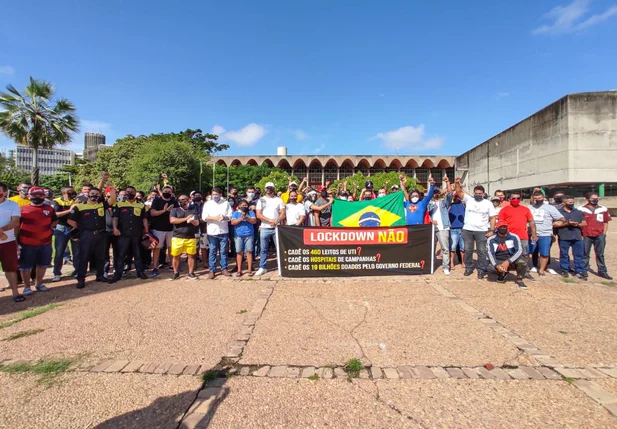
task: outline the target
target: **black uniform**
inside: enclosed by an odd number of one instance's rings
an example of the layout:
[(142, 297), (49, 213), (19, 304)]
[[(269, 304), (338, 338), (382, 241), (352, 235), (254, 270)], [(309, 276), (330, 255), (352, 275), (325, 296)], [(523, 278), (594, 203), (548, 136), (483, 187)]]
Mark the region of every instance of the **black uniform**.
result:
[(109, 206), (108, 202), (99, 202), (92, 204), (77, 204), (73, 209), (69, 215), (69, 219), (78, 223), (80, 247), (79, 256), (79, 262), (77, 271), (78, 286), (83, 286), (85, 280), (87, 264), (90, 259), (94, 258), (96, 262), (97, 281), (103, 279), (105, 259), (105, 251), (107, 248), (107, 238), (105, 229), (106, 225), (105, 220), (105, 213)]
[(142, 239), (144, 231), (143, 226), (143, 220), (146, 219), (146, 208), (144, 204), (139, 202), (134, 202), (124, 201), (122, 202), (117, 202), (113, 212), (113, 217), (118, 219), (118, 228), (122, 234), (118, 237), (118, 246), (119, 254), (115, 261), (115, 269), (114, 280), (119, 280), (122, 274), (126, 257), (129, 252), (133, 254), (135, 266), (138, 276), (143, 273), (145, 269), (141, 256), (140, 243)]
[[(71, 228), (67, 223), (68, 216), (58, 217), (58, 223), (54, 230), (55, 242), (55, 246), (54, 269), (53, 274), (59, 276), (61, 273), (65, 251), (70, 240), (70, 242), (73, 254), (73, 263), (74, 267), (78, 267), (79, 253), (79, 242), (71, 239), (67, 233)], [(57, 198), (50, 203), (56, 212), (67, 211), (76, 201), (66, 201), (62, 198)]]

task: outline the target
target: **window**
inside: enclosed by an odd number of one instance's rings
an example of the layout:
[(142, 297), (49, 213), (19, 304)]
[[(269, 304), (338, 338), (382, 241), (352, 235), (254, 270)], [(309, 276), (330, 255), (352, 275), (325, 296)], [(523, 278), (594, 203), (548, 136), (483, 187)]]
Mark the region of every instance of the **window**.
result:
[(335, 165), (331, 164), (327, 164), (325, 168), (324, 169), (324, 173), (325, 181), (330, 181), (332, 182), (338, 180), (338, 169)]
[(317, 163), (313, 163), (309, 168), (309, 184), (312, 185), (317, 185), (322, 184), (322, 167)]
[(361, 164), (357, 166), (356, 167), (355, 171), (357, 172), (361, 172), (364, 176), (368, 176), (370, 173), (370, 171), (368, 167), (362, 164)]
[(339, 168), (340, 172), (340, 179), (344, 179), (353, 176), (353, 167), (347, 163), (345, 163)]
[(427, 183), (428, 181), (429, 172), (430, 170), (423, 168), (420, 168), (416, 169), (416, 177), (418, 182), (423, 183)]

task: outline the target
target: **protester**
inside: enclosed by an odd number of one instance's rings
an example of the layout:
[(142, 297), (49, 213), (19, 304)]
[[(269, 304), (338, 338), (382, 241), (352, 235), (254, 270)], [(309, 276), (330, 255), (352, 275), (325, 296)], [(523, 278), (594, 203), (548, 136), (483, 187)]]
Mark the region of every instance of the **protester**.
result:
[(591, 247), (593, 246), (596, 258), (597, 270), (597, 275), (608, 280), (612, 280), (612, 277), (608, 274), (604, 256), (604, 252), (606, 244), (606, 234), (608, 230), (608, 223), (612, 220), (607, 208), (599, 204), (599, 195), (596, 193), (589, 193), (586, 198), (588, 203), (580, 209), (585, 219), (586, 224), (582, 229), (584, 240), (584, 254), (583, 263), (585, 272), (589, 272)]
[(563, 205), (564, 196), (565, 196), (564, 192), (559, 191), (554, 193), (553, 197), (553, 201), (552, 205), (556, 207), (558, 211), (559, 210), (563, 207), (564, 203)]
[(207, 224), (207, 231), (209, 247), (209, 268), (208, 279), (214, 279), (216, 271), (216, 256), (218, 251), (220, 260), (221, 274), (225, 276), (231, 276), (228, 267), (227, 254), (229, 238), (229, 222), (233, 212), (231, 205), (222, 197), (220, 188), (214, 187), (211, 193), (211, 199), (205, 203), (202, 214), (202, 218)]
[(18, 185), (18, 194), (10, 198), (10, 200), (18, 204), (19, 208), (20, 207), (31, 204), (28, 198), (28, 192), (31, 186), (30, 184), (23, 182)]
[[(114, 235), (113, 218), (115, 207), (110, 205), (105, 212), (106, 247), (105, 252), (105, 258), (104, 277), (109, 280), (108, 274), (111, 273), (116, 266), (116, 262), (119, 258), (118, 237)], [(123, 191), (118, 192), (114, 187), (108, 187), (105, 191), (105, 200), (109, 202), (112, 192), (116, 197), (116, 202), (124, 201), (125, 197), (125, 192)], [(121, 271), (120, 273), (117, 275), (121, 275)]]
[(462, 235), (464, 241), (465, 253), (464, 255), (466, 268), (464, 274), (466, 276), (470, 276), (473, 272), (473, 258), (474, 248), (477, 247), (478, 255), (477, 265), (478, 273), (477, 272), (478, 279), (482, 279), (486, 276), (488, 263), (487, 256), (487, 239), (494, 234), (496, 213), (492, 203), (484, 198), (485, 194), (485, 190), (483, 186), (479, 185), (474, 188), (473, 198), (463, 192), (460, 182), (460, 178), (455, 179), (455, 191), (466, 207), (464, 223)]
[(177, 201), (179, 206), (172, 209), (170, 213), (170, 222), (173, 226), (173, 235), (170, 246), (171, 250), (173, 273), (171, 280), (177, 280), (180, 276), (179, 272), (181, 257), (183, 253), (187, 253), (188, 278), (195, 281), (199, 278), (195, 274), (197, 243), (196, 234), (197, 234), (200, 222), (199, 214), (196, 208), (189, 207), (189, 197), (186, 195), (180, 195)]
[(137, 191), (136, 194), (136, 201), (140, 203), (145, 203), (145, 193), (142, 191)]
[(45, 200), (43, 188), (36, 186), (29, 189), (30, 204), (21, 207), (20, 230), (18, 239), (21, 249), (19, 264), (24, 286), (23, 295), (28, 296), (34, 294), (30, 284), (32, 270), (36, 269), (34, 291), (46, 291), (50, 290), (42, 283), (47, 269), (51, 265), (53, 228), (57, 222), (55, 211), (48, 205), (44, 204)]
[(242, 266), (244, 254), (246, 255), (248, 276), (252, 277), (253, 273), (252, 269), (253, 265), (254, 239), (254, 225), (256, 222), (256, 217), (254, 211), (249, 209), (248, 201), (242, 199), (238, 205), (238, 209), (234, 212), (231, 218), (231, 224), (233, 227), (233, 237), (235, 242), (237, 271), (236, 276), (241, 278), (242, 274)]
[(79, 260), (79, 242), (70, 238), (71, 227), (67, 224), (68, 216), (75, 201), (76, 194), (72, 186), (68, 186), (61, 189), (62, 196), (53, 200), (51, 204), (56, 213), (58, 221), (53, 232), (54, 238), (55, 254), (53, 264), (53, 277), (52, 282), (57, 282), (61, 280), (62, 270), (63, 265), (66, 261), (65, 254), (69, 242), (70, 242), (73, 261)]
[(424, 219), (427, 214), (427, 207), (433, 195), (434, 185), (434, 179), (429, 177), (429, 188), (424, 198), (420, 199), (420, 192), (417, 190), (413, 190), (410, 195), (406, 188), (406, 177), (402, 175), (399, 176), (401, 187), (405, 195), (406, 223), (408, 225), (414, 225), (425, 224)]
[[(296, 192), (297, 198), (297, 202), (301, 204), (303, 200), (303, 196), (298, 192), (298, 186), (297, 182), (293, 181), (291, 177), (292, 176), (288, 177), (288, 186), (287, 191), (281, 194), (281, 198), (284, 204), (287, 204), (289, 198), (290, 192)], [(306, 181), (306, 178), (304, 178), (301, 183), (300, 188), (302, 188)]]
[[(509, 204), (501, 208), (497, 218), (498, 221), (505, 221), (508, 227), (509, 232), (515, 235), (521, 240), (523, 255), (528, 256), (530, 238), (528, 232), (528, 228), (531, 232), (531, 242), (536, 243), (538, 239), (536, 231), (536, 227), (533, 216), (529, 208), (520, 204), (522, 195), (518, 192), (512, 192), (510, 195)], [(529, 274), (525, 273), (528, 279), (534, 280)]]
[(379, 189), (377, 194), (377, 198), (381, 198), (386, 196), (387, 194), (387, 188), (385, 187), (383, 187)]
[(441, 189), (434, 189), (433, 194), (433, 198), (428, 205), (428, 211), (431, 217), (432, 224), (435, 225), (436, 233), (442, 252), (442, 267), (443, 271), (446, 276), (450, 275), (450, 245), (449, 241), (450, 235), (450, 222), (448, 210), (452, 202), (452, 195), (450, 183), (448, 177), (444, 177), (443, 182), (447, 184), (445, 198), (442, 198)]
[(116, 203), (115, 193), (112, 193), (108, 201), (102, 199), (101, 191), (97, 188), (91, 188), (88, 195), (88, 202), (84, 204), (78, 204), (73, 207), (67, 221), (70, 226), (79, 229), (79, 234), (80, 248), (77, 272), (77, 288), (84, 288), (88, 262), (93, 256), (96, 261), (96, 282), (106, 282), (103, 275), (105, 259), (104, 253), (106, 248), (105, 221), (105, 211)]
[(118, 254), (115, 258), (115, 273), (110, 283), (113, 283), (121, 279), (126, 258), (129, 253), (132, 253), (137, 276), (141, 279), (146, 279), (145, 268), (141, 255), (141, 243), (143, 235), (149, 231), (148, 222), (146, 216), (145, 204), (136, 201), (136, 189), (129, 185), (125, 190), (125, 201), (117, 201), (113, 214), (113, 234), (117, 240), (117, 246)]
[(196, 257), (199, 261), (200, 258), (205, 269), (207, 267), (208, 253), (208, 241), (206, 228), (208, 224), (202, 219), (203, 209), (205, 202), (201, 191), (193, 191), (191, 195), (189, 207), (197, 212), (199, 216), (200, 222), (196, 236), (199, 251)]
[(316, 226), (329, 227), (331, 226), (332, 208), (332, 204), (334, 200), (334, 192), (325, 188), (320, 191), (320, 196), (316, 199), (315, 203), (315, 207), (313, 209), (313, 213), (315, 218)]
[(584, 258), (584, 243), (581, 229), (587, 225), (582, 212), (574, 208), (574, 197), (565, 195), (563, 198), (563, 206), (559, 211), (564, 218), (564, 222), (556, 224), (559, 239), (561, 275), (565, 278), (569, 277), (570, 262), (569, 251), (572, 248), (576, 277), (582, 280), (587, 280), (587, 274), (585, 270), (583, 258)]
[(373, 181), (367, 180), (364, 187), (361, 192), (361, 200), (363, 201), (372, 200), (376, 198), (377, 198), (374, 192), (374, 186), (372, 182)]
[(497, 235), (492, 235), (487, 241), (488, 254), (491, 264), (498, 271), (498, 282), (505, 283), (509, 270), (516, 270), (517, 274), (516, 284), (522, 289), (528, 289), (523, 280), (527, 270), (527, 261), (524, 255), (524, 247), (519, 237), (510, 231), (508, 223), (503, 220), (499, 220), (497, 224)]
[(167, 253), (171, 259), (171, 240), (173, 236), (173, 228), (170, 222), (170, 213), (172, 209), (179, 206), (173, 196), (173, 188), (167, 185), (162, 188), (161, 195), (155, 198), (152, 202), (149, 213), (151, 217), (151, 224), (152, 232), (159, 242), (153, 252), (153, 262), (154, 266), (152, 272), (152, 277), (156, 277), (159, 273), (159, 267), (161, 248), (167, 245)]
[(533, 203), (530, 209), (535, 223), (536, 229), (537, 240), (530, 241), (528, 253), (532, 255), (537, 252), (539, 256), (539, 266), (534, 263), (534, 267), (531, 272), (538, 272), (539, 276), (544, 276), (549, 262), (550, 252), (553, 236), (554, 224), (557, 222), (561, 223), (565, 220), (562, 214), (553, 206), (549, 204), (545, 204), (545, 198), (543, 193), (537, 191), (532, 194)]
[(494, 207), (495, 207), (496, 215), (498, 216), (502, 208), (501, 203), (503, 202), (497, 196), (493, 196), (490, 200)]
[(266, 189), (266, 195), (259, 200), (256, 207), (256, 217), (261, 220), (260, 239), (260, 246), (261, 250), (260, 259), (260, 267), (255, 275), (260, 276), (266, 273), (267, 257), (269, 248), (270, 240), (274, 235), (276, 226), (284, 221), (286, 216), (286, 212), (284, 203), (279, 197), (275, 196), (275, 188), (273, 182), (267, 182), (265, 187)]
[(51, 205), (54, 196), (53, 191), (49, 188), (43, 188), (44, 190), (45, 199), (43, 204), (47, 205)]
[(317, 200), (318, 196), (317, 192), (314, 190), (310, 190), (307, 194), (307, 198), (304, 204), (305, 210), (307, 214), (306, 218), (306, 222), (307, 226), (317, 226), (316, 215), (313, 213), (321, 209), (315, 204)]
[(5, 275), (11, 289), (14, 302), (23, 302), (26, 298), (18, 292), (18, 285), (17, 274), (19, 266), (18, 263), (18, 248), (15, 233), (15, 229), (19, 227), (21, 214), (19, 205), (14, 201), (8, 199), (9, 188), (6, 183), (0, 182), (0, 262)]
[(298, 200), (299, 196), (296, 191), (290, 191), (288, 195), (288, 202), (285, 207), (286, 217), (286, 225), (293, 225), (298, 226), (303, 225), (305, 220), (306, 212), (304, 205), (299, 203)]
[(259, 198), (256, 197), (255, 187), (251, 186), (248, 186), (246, 190), (246, 199), (249, 204)]
[(496, 190), (494, 193), (494, 198), (496, 198), (499, 202), (499, 207), (501, 208), (506, 207), (511, 204), (510, 203), (510, 202), (506, 200), (506, 195), (504, 191), (500, 190)]
[(461, 256), (461, 263), (463, 268), (466, 268), (464, 259), (465, 251), (464, 242), (462, 238), (462, 229), (464, 225), (465, 213), (465, 206), (456, 193), (453, 193), (452, 203), (449, 208), (450, 234), (450, 270), (454, 270), (456, 252), (459, 251)]

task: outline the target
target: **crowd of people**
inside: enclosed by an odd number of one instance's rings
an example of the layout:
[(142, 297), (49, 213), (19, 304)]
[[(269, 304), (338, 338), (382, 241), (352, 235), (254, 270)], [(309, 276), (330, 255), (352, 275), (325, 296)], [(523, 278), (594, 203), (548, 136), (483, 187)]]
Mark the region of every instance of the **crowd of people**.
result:
[[(187, 279), (198, 280), (196, 271), (200, 262), (207, 271), (207, 277), (232, 276), (228, 261), (235, 256), (235, 276), (261, 276), (267, 272), (268, 253), (273, 246), (276, 225), (331, 226), (332, 206), (336, 198), (346, 201), (371, 200), (396, 192), (403, 192), (406, 225), (433, 224), (441, 248), (443, 273), (449, 276), (458, 254), (466, 277), (474, 271), (473, 253), (477, 249), (476, 269), (479, 280), (486, 277), (489, 264), (498, 272), (498, 282), (505, 282), (509, 271), (516, 270), (516, 284), (525, 289), (524, 278), (532, 278), (529, 272), (558, 274), (550, 266), (550, 249), (556, 237), (559, 245), (561, 275), (568, 278), (570, 271), (581, 280), (587, 280), (592, 246), (595, 252), (599, 276), (610, 279), (604, 260), (604, 249), (610, 215), (595, 193), (588, 194), (586, 206), (575, 208), (573, 197), (556, 192), (552, 204), (540, 189), (534, 190), (529, 207), (521, 204), (521, 194), (513, 191), (507, 200), (504, 192), (498, 191), (489, 199), (483, 186), (476, 186), (470, 194), (463, 189), (458, 178), (452, 186), (447, 176), (442, 179), (443, 189), (437, 188), (431, 177), (426, 193), (413, 189), (408, 191), (406, 178), (401, 174), (398, 183), (375, 190), (372, 181), (366, 181), (363, 189), (348, 190), (345, 182), (334, 188), (329, 182), (313, 188), (305, 178), (299, 185), (290, 178), (286, 192), (277, 192), (273, 182), (266, 183), (264, 190), (250, 185), (241, 195), (236, 187), (231, 187), (227, 196), (216, 186), (207, 197), (200, 191), (177, 195), (171, 184), (157, 185), (147, 194), (129, 186), (119, 190), (114, 187), (109, 174), (104, 173), (97, 186), (84, 182), (78, 194), (72, 186), (63, 187), (55, 199), (52, 190), (21, 182), (14, 197), (9, 198), (8, 186), (0, 182), (0, 261), (16, 302), (21, 302), (36, 291), (43, 292), (50, 290), (43, 283), (48, 267), (53, 266), (53, 283), (62, 280), (62, 266), (72, 263), (77, 288), (85, 288), (87, 272), (94, 272), (96, 282), (116, 283), (134, 266), (138, 279), (157, 277), (166, 266), (172, 272), (171, 281), (180, 278), (181, 256), (187, 255)], [(575, 266), (570, 267), (570, 248)]]

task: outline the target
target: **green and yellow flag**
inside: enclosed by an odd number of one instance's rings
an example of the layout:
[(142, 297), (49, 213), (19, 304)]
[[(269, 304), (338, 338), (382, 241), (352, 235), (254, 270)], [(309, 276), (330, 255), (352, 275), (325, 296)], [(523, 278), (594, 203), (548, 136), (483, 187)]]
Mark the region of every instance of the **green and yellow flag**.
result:
[(332, 226), (337, 227), (359, 227), (402, 226), (406, 224), (403, 192), (396, 192), (386, 196), (366, 201), (349, 202), (340, 200), (335, 200), (333, 204), (332, 213)]

